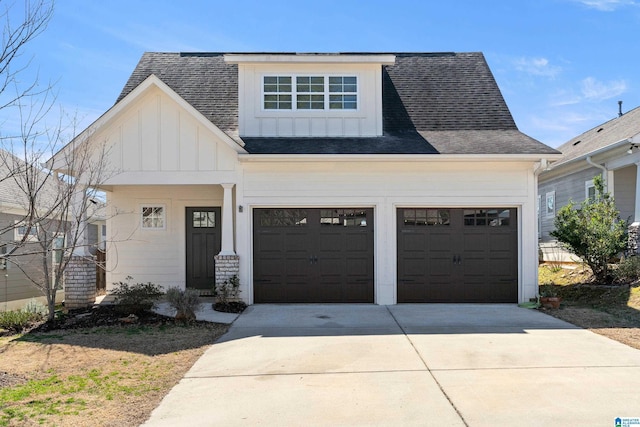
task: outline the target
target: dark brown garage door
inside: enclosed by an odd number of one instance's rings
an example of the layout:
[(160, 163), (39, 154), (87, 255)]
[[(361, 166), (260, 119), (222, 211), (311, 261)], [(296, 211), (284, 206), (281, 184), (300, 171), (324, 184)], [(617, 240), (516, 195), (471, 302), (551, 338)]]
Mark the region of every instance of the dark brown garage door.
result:
[(517, 232), (516, 209), (510, 208), (480, 209), (413, 209), (398, 209), (398, 302), (517, 302)]
[(259, 303), (279, 303), (283, 302), (300, 303), (342, 302), (347, 303), (362, 302), (373, 303), (373, 209), (322, 209), (288, 208), (284, 209), (254, 209), (254, 302)]

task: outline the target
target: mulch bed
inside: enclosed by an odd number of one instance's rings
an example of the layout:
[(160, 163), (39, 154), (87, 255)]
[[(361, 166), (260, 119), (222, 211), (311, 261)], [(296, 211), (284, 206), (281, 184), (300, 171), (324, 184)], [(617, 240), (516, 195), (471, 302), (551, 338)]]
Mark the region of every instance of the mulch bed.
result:
[[(22, 332), (47, 332), (55, 330), (62, 330), (111, 326), (143, 325), (154, 326), (184, 324), (183, 320), (177, 320), (173, 317), (159, 314), (150, 311), (146, 311), (135, 314), (128, 314), (115, 305), (97, 305), (90, 308), (71, 310), (62, 314), (53, 321), (46, 321), (37, 323), (26, 329)], [(213, 304), (213, 308), (217, 311), (229, 313), (242, 313), (247, 307), (245, 303), (234, 301), (235, 302), (219, 303)], [(6, 331), (0, 331), (0, 335), (12, 334), (14, 332)], [(193, 321), (192, 324), (203, 324), (209, 322), (199, 321)]]
[(212, 308), (216, 311), (230, 313), (242, 313), (247, 307), (246, 303), (239, 301), (232, 301), (234, 302), (220, 303), (214, 303)]
[[(100, 305), (84, 309), (70, 310), (55, 320), (43, 322), (29, 332), (46, 332), (54, 330), (61, 330), (110, 326), (142, 325), (155, 326), (181, 324), (185, 323), (172, 317), (163, 315), (148, 311), (136, 314), (126, 314), (113, 305)], [(192, 322), (195, 323), (207, 323), (205, 322)]]

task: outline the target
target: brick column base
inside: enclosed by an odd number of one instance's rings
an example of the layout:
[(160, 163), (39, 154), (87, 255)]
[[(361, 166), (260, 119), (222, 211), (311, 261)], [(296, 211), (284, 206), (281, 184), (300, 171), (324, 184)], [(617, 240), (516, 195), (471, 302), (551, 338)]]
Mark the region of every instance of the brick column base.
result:
[(217, 286), (223, 283), (235, 275), (239, 275), (239, 255), (217, 255), (214, 257), (215, 261), (215, 281)]
[(90, 258), (81, 256), (73, 256), (70, 260), (65, 272), (64, 284), (65, 290), (65, 308), (70, 309), (85, 308), (90, 306), (95, 303), (96, 293), (96, 261)]
[(634, 223), (628, 227), (628, 235), (627, 252), (627, 256), (631, 256), (639, 254), (640, 236), (640, 224)]

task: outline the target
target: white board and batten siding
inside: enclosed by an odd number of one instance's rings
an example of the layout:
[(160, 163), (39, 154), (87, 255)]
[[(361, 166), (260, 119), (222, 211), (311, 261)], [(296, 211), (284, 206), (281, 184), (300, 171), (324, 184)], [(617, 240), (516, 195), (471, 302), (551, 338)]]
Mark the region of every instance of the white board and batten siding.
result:
[[(380, 64), (286, 64), (269, 63), (265, 64), (239, 64), (239, 127), (240, 135), (250, 137), (366, 137), (382, 135), (382, 88)], [(294, 76), (298, 75), (349, 76), (357, 76), (357, 90), (358, 108), (354, 110), (285, 110), (277, 111), (264, 109), (262, 88), (264, 76), (274, 76), (277, 75)]]
[[(218, 185), (165, 185), (146, 186), (117, 186), (109, 195), (109, 203), (112, 215), (107, 220), (108, 243), (107, 272), (107, 289), (112, 289), (114, 282), (124, 281), (127, 276), (131, 276), (134, 282), (152, 282), (165, 288), (178, 287), (184, 289), (186, 281), (185, 207), (221, 207), (223, 202), (223, 188)], [(142, 206), (162, 206), (165, 210), (165, 227), (161, 229), (141, 229), (141, 210)], [(215, 220), (219, 224), (220, 218)]]
[[(127, 276), (133, 277), (133, 281), (152, 282), (165, 287), (177, 286), (184, 288), (186, 259), (185, 240), (185, 207), (221, 207), (223, 203), (223, 188), (218, 184), (238, 182), (237, 152), (217, 134), (164, 91), (152, 85), (101, 128), (100, 133), (92, 136), (98, 141), (106, 141), (108, 149), (108, 168), (115, 171), (105, 184), (110, 212), (107, 218), (108, 241), (107, 288), (111, 290), (114, 282), (124, 281)], [(162, 206), (165, 210), (166, 228), (159, 230), (141, 229), (141, 210), (143, 206)]]
[(201, 183), (203, 178), (207, 178), (209, 182), (228, 182), (236, 168), (236, 152), (209, 129), (159, 88), (152, 87), (113, 118), (111, 122), (91, 138), (97, 141), (105, 141), (108, 148), (108, 168), (117, 172), (108, 179), (106, 185), (112, 185), (178, 183), (182, 184)]
[[(248, 163), (243, 164), (244, 173), (243, 186), (238, 188), (237, 203), (249, 208), (237, 215), (237, 246), (240, 259), (251, 259), (251, 208), (276, 207), (373, 207), (375, 211), (375, 257), (375, 302), (379, 304), (392, 304), (396, 302), (396, 209), (402, 207), (518, 207), (519, 236), (519, 301), (525, 301), (537, 293), (537, 242), (535, 238), (535, 180), (531, 164), (526, 162), (487, 163), (483, 162), (331, 162), (308, 162)], [(245, 262), (241, 264), (241, 283), (250, 283), (252, 263)], [(252, 295), (252, 289), (248, 287), (242, 291), (245, 297)]]

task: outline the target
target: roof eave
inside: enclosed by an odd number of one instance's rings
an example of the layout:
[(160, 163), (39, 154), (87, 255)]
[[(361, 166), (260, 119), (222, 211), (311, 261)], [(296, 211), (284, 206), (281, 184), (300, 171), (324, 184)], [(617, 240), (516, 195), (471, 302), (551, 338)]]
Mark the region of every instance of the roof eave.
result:
[(549, 170), (554, 170), (554, 169), (570, 165), (581, 161), (585, 161), (589, 157), (593, 157), (607, 152), (612, 151), (620, 147), (627, 145), (636, 144), (640, 144), (640, 132), (634, 135), (620, 140), (608, 145), (599, 148), (586, 153), (574, 158), (570, 159), (566, 161), (560, 161), (552, 164)]
[(306, 162), (311, 161), (374, 162), (396, 161), (411, 162), (477, 162), (481, 161), (486, 162), (516, 162), (520, 161), (527, 162), (536, 162), (542, 159), (546, 159), (550, 161), (559, 159), (561, 154), (239, 154), (238, 158), (240, 162)]
[(389, 54), (369, 54), (365, 55), (335, 54), (308, 54), (301, 53), (297, 54), (224, 54), (224, 61), (230, 64), (259, 63), (347, 63), (351, 64), (356, 63), (364, 64), (366, 63), (387, 65), (391, 65), (395, 64), (395, 55)]

